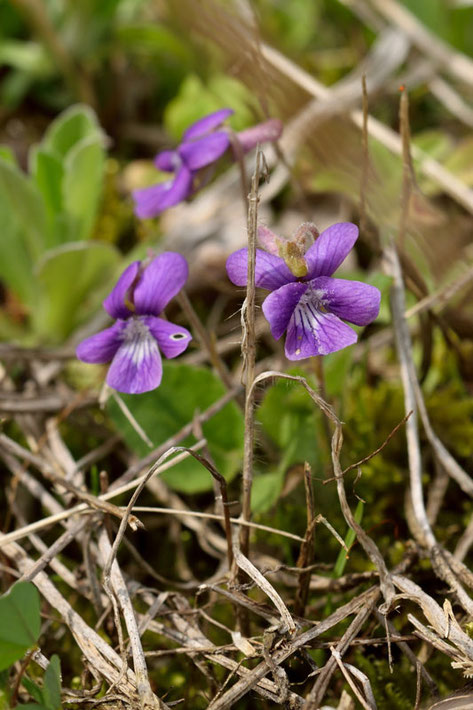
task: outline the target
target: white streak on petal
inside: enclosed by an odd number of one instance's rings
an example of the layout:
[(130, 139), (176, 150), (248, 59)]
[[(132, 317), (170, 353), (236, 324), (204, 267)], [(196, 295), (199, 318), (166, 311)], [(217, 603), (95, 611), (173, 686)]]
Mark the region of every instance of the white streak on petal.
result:
[(149, 329), (140, 318), (130, 318), (122, 335), (122, 344), (114, 357), (107, 376), (107, 384), (118, 391), (131, 394), (136, 394), (146, 392), (158, 387), (161, 381), (162, 373), (161, 357), (157, 343)]

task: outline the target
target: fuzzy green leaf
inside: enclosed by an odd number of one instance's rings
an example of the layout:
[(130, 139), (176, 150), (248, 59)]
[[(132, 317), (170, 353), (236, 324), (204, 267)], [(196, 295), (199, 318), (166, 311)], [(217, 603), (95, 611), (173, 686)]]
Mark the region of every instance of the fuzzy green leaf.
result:
[(59, 341), (68, 335), (97, 304), (115, 273), (119, 260), (119, 255), (116, 249), (110, 245), (97, 242), (73, 242), (49, 251), (38, 267), (37, 275), (39, 284), (42, 288), (42, 298), (34, 314), (35, 318), (34, 325), (37, 333), (49, 341)]

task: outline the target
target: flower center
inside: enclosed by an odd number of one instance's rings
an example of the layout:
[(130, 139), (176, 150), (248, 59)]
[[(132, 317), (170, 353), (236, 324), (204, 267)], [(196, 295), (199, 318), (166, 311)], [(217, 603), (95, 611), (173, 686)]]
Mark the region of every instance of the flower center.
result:
[(299, 304), (302, 306), (306, 306), (309, 304), (318, 310), (322, 312), (326, 312), (327, 310), (325, 306), (326, 301), (324, 297), (326, 296), (324, 289), (316, 289), (309, 287), (305, 293), (300, 297)]
[(126, 325), (122, 333), (122, 338), (124, 345), (128, 347), (130, 360), (136, 365), (140, 366), (142, 362), (152, 356), (153, 352), (159, 352), (157, 342), (147, 326), (140, 317), (133, 316), (127, 319)]
[(132, 317), (127, 320), (126, 326), (122, 334), (123, 340), (128, 343), (137, 339), (153, 338), (146, 324), (142, 322), (141, 318)]
[(177, 172), (178, 170), (182, 165), (182, 160), (177, 151), (178, 150), (174, 151), (172, 157), (171, 156), (171, 161), (174, 171)]
[[(327, 293), (322, 289), (317, 289), (310, 287), (301, 297), (295, 311), (296, 320), (299, 319), (300, 327), (307, 333), (311, 333), (315, 341), (319, 343), (320, 314), (328, 312), (325, 306), (326, 301), (325, 297)], [(302, 351), (298, 347), (295, 352), (298, 356)], [(302, 340), (302, 335), (299, 335), (297, 339)]]

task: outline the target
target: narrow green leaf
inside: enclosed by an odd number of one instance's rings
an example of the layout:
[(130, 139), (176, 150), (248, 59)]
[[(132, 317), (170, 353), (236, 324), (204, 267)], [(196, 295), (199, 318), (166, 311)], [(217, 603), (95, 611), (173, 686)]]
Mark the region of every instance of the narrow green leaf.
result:
[(258, 513), (263, 513), (268, 511), (277, 501), (282, 489), (284, 482), (284, 469), (280, 471), (262, 474), (255, 477), (253, 481), (251, 504), (253, 512)]
[(44, 701), (43, 692), (42, 688), (38, 686), (39, 685), (25, 675), (22, 679), (22, 684), (24, 687), (36, 702), (43, 705), (45, 704)]
[[(333, 574), (334, 578), (339, 578), (343, 573), (349, 556), (344, 549), (341, 549), (339, 553), (334, 567)], [(359, 501), (356, 508), (354, 516), (356, 522), (360, 525), (363, 517), (364, 505), (363, 501)], [(356, 535), (353, 529), (349, 527), (344, 541), (348, 549), (349, 549), (354, 542), (356, 537)]]
[(60, 660), (58, 655), (53, 655), (47, 668), (44, 677), (44, 690), (43, 688), (44, 703), (48, 710), (58, 710), (61, 706), (61, 675)]
[(30, 168), (32, 176), (43, 197), (45, 206), (50, 218), (61, 211), (63, 206), (62, 201), (62, 180), (64, 171), (60, 160), (56, 157), (47, 152), (38, 145), (30, 152)]
[(6, 206), (2, 204), (1, 221), (6, 220), (5, 209), (9, 212), (21, 229), (25, 245), (32, 259), (38, 259), (45, 248), (47, 230), (45, 209), (39, 192), (33, 182), (11, 163), (0, 158), (0, 193), (5, 199)]
[(72, 221), (73, 229), (72, 237), (74, 241), (84, 240), (90, 238), (96, 217), (102, 190), (105, 158), (105, 153), (102, 139), (94, 136), (90, 136), (80, 141), (70, 150), (64, 163), (64, 177), (62, 189), (62, 196), (64, 207)]

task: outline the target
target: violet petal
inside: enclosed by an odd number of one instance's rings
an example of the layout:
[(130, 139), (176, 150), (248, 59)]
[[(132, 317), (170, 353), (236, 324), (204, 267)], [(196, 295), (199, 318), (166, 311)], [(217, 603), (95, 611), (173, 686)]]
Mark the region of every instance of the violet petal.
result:
[(164, 252), (158, 256), (144, 269), (134, 292), (134, 303), (137, 315), (159, 315), (172, 298), (179, 292), (186, 282), (188, 275), (188, 267), (186, 259), (180, 254), (173, 252)]
[(126, 322), (120, 319), (112, 326), (96, 334), (85, 339), (77, 346), (76, 351), (77, 358), (85, 363), (103, 364), (111, 361), (122, 343), (122, 332), (125, 326)]
[(173, 358), (185, 351), (192, 337), (188, 330), (163, 319), (151, 316), (147, 316), (142, 319), (146, 324), (152, 334), (157, 341), (160, 350), (166, 358)]
[(166, 209), (177, 204), (185, 199), (191, 194), (192, 188), (192, 174), (185, 166), (181, 166), (174, 179), (166, 182), (157, 184), (147, 188), (136, 190), (132, 193), (135, 204), (135, 212), (136, 216), (142, 219), (152, 218), (156, 216)]
[(127, 326), (123, 333), (123, 341), (116, 353), (107, 374), (106, 380), (108, 385), (117, 391), (130, 394), (138, 394), (152, 390), (159, 386), (162, 376), (162, 362), (157, 342), (141, 319), (133, 318), (127, 322)]
[(375, 287), (361, 282), (327, 277), (319, 277), (310, 282), (313, 289), (324, 291), (323, 302), (328, 311), (341, 318), (357, 325), (366, 325), (370, 323), (378, 316), (381, 296), (379, 289)]
[(309, 267), (309, 271), (305, 279), (307, 281), (319, 276), (331, 276), (344, 260), (352, 248), (358, 236), (358, 230), (357, 226), (351, 223), (346, 222), (335, 224), (324, 230), (315, 242), (305, 254), (305, 258)]
[(205, 116), (192, 124), (185, 132), (183, 135), (184, 140), (199, 138), (209, 133), (221, 125), (228, 117), (234, 113), (233, 109), (224, 108)]
[(166, 150), (157, 154), (154, 159), (154, 163), (156, 167), (160, 170), (167, 172), (174, 172), (180, 164), (179, 157), (176, 150)]
[(228, 135), (223, 132), (216, 132), (195, 141), (182, 143), (178, 150), (179, 156), (190, 171), (197, 170), (214, 162), (223, 155), (227, 149), (230, 141)]
[(356, 332), (333, 314), (321, 311), (314, 307), (309, 303), (300, 303), (295, 309), (288, 326), (285, 347), (286, 357), (291, 360), (297, 360), (316, 355), (326, 355), (341, 349), (356, 342), (357, 338)]
[(308, 287), (307, 283), (296, 282), (287, 284), (269, 294), (262, 304), (262, 309), (265, 317), (270, 324), (272, 335), (276, 340), (280, 338), (286, 330), (292, 315), (301, 297), (306, 291)]
[[(270, 290), (275, 290), (288, 283), (296, 281), (296, 277), (294, 276), (281, 258), (258, 249), (256, 251), (255, 274), (255, 285), (259, 287)], [(235, 285), (244, 286), (247, 284), (247, 259), (248, 249), (244, 248), (235, 252), (228, 257), (226, 265), (228, 275), (230, 279)]]
[(131, 315), (131, 311), (125, 304), (125, 300), (137, 276), (141, 261), (134, 261), (124, 271), (119, 278), (115, 286), (103, 302), (103, 306), (107, 313), (114, 318), (120, 318), (125, 319)]

